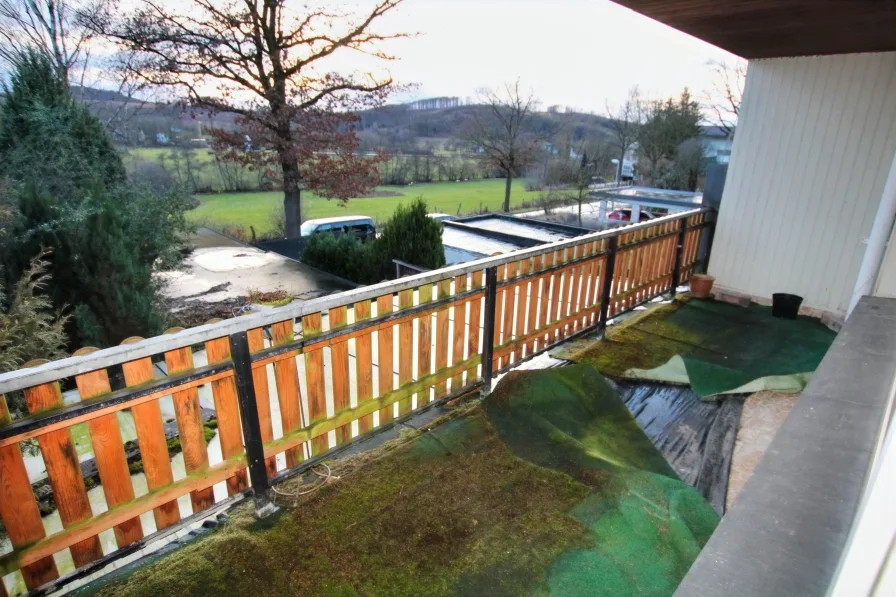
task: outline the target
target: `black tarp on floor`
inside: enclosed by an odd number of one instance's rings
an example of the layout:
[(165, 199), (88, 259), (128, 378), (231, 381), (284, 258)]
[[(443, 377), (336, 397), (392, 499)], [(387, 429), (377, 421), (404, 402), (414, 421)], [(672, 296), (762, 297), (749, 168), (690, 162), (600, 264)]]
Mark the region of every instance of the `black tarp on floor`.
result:
[(732, 455), (745, 395), (731, 395), (717, 401), (703, 401), (689, 387), (655, 383), (634, 383), (618, 380), (609, 380), (652, 442), (661, 452), (681, 479), (695, 487), (711, 504), (720, 515), (724, 514)]

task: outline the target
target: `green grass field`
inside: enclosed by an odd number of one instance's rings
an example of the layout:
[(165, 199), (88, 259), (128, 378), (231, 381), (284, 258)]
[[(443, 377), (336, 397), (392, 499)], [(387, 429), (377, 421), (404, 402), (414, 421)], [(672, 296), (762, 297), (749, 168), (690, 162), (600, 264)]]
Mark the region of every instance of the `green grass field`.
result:
[[(352, 199), (344, 207), (334, 200), (323, 199), (311, 193), (303, 193), (303, 211), (305, 219), (350, 215), (363, 215), (372, 217), (380, 223), (388, 219), (399, 204), (408, 202), (421, 195), (427, 203), (430, 211), (454, 214), (466, 214), (479, 212), (480, 207), (499, 212), (503, 200), (505, 180), (490, 179), (467, 182), (454, 182), (419, 184), (399, 187), (379, 186), (378, 191), (401, 194), (397, 196)], [(189, 213), (190, 219), (195, 222), (209, 225), (240, 224), (246, 227), (253, 226), (259, 235), (271, 227), (272, 214), (282, 209), (283, 192), (250, 192), (246, 193), (226, 193), (198, 195), (200, 205)], [(512, 188), (511, 201), (512, 207), (537, 199), (539, 192), (525, 192), (522, 180), (515, 180)]]

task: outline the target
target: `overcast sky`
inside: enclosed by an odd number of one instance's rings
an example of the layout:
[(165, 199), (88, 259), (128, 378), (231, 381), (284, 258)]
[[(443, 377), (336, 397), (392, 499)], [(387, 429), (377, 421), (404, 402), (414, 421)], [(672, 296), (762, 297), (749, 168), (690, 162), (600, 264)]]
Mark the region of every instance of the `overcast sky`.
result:
[(698, 98), (709, 85), (710, 75), (706, 62), (711, 59), (735, 59), (726, 52), (606, 0), (408, 0), (382, 23), (392, 30), (417, 31), (422, 35), (388, 46), (400, 59), (388, 66), (398, 81), (419, 83), (419, 88), (404, 97), (411, 99), (438, 96), (474, 96), (477, 89), (519, 79), (524, 87), (532, 89), (544, 106), (556, 104), (602, 113), (608, 100), (612, 105), (621, 101), (633, 84), (655, 97), (675, 96), (687, 85)]
[[(734, 61), (735, 56), (607, 0), (406, 0), (374, 25), (378, 32), (419, 32), (414, 38), (391, 41), (383, 48), (398, 57), (397, 61), (385, 63), (352, 51), (337, 52), (320, 65), (325, 69), (339, 71), (388, 69), (399, 83), (416, 84), (416, 88), (393, 97), (395, 102), (439, 96), (477, 97), (477, 90), (487, 87), (496, 88), (519, 78), (523, 89), (531, 90), (544, 108), (554, 105), (603, 114), (608, 102), (613, 109), (623, 100), (631, 87), (637, 84), (645, 95), (658, 99), (678, 95), (686, 85), (699, 101), (710, 86), (711, 73), (707, 63), (710, 59)], [(313, 5), (333, 5), (359, 15), (368, 13), (377, 0), (305, 0)], [(291, 0), (285, 5), (294, 16), (305, 15), (304, 0)], [(180, 0), (155, 0), (178, 11), (191, 5)], [(125, 13), (140, 4), (139, 0), (119, 0), (119, 6)]]

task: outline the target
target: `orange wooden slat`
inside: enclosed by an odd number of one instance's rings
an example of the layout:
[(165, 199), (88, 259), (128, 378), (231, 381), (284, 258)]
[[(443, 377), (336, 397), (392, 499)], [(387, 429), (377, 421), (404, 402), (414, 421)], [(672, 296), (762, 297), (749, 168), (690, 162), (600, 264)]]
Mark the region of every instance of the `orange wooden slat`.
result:
[[(509, 284), (504, 287), (505, 292), (502, 328), (502, 336), (500, 344), (503, 344), (513, 339), (513, 331), (514, 319), (517, 297), (518, 284)], [(518, 277), (519, 266), (519, 262), (511, 262), (505, 266), (504, 280), (508, 281)], [(511, 354), (504, 358), (499, 358), (498, 363), (499, 368), (506, 366), (510, 363)]]
[[(160, 406), (157, 399), (136, 405), (131, 408), (148, 488), (150, 492), (160, 489), (173, 483), (173, 478)], [(125, 382), (128, 387), (137, 386), (154, 379), (152, 361), (147, 357), (122, 364)], [(155, 507), (153, 512), (157, 530), (161, 530), (179, 521), (180, 517), (177, 501), (172, 501)], [(121, 343), (127, 344), (143, 340), (138, 337), (131, 337)]]
[[(359, 406), (364, 402), (373, 398), (372, 336), (372, 332), (356, 338), (356, 360), (357, 397)], [(354, 303), (355, 322), (360, 322), (370, 318), (371, 303), (368, 299)], [(373, 426), (373, 414), (362, 417), (359, 423), (359, 433), (363, 434), (372, 430)]]
[[(577, 288), (579, 275), (579, 268), (577, 263), (567, 268), (567, 283), (565, 284), (563, 297), (564, 303), (562, 311), (562, 318), (567, 319), (574, 313), (575, 305), (575, 289)], [(568, 248), (568, 259), (571, 260), (577, 259), (580, 255), (576, 253), (581, 249), (581, 245)], [(569, 334), (571, 325), (567, 325), (560, 328), (561, 338)]]
[[(587, 291), (590, 280), (590, 268), (591, 262), (587, 260), (577, 264), (576, 290), (574, 292), (574, 299), (572, 309), (572, 315), (579, 314), (583, 309), (587, 299)], [(574, 317), (570, 327), (571, 331), (577, 331), (581, 326), (581, 317)], [(585, 243), (582, 247), (582, 258), (587, 258), (590, 254), (590, 244)]]
[(641, 284), (642, 288), (641, 295), (643, 301), (650, 298), (654, 295), (655, 277), (654, 273), (657, 241), (651, 241), (645, 245), (644, 252), (644, 268), (642, 271), (642, 280)]
[(621, 290), (621, 296), (618, 308), (621, 312), (629, 306), (629, 302), (631, 295), (629, 292), (633, 287), (636, 265), (637, 267), (637, 248), (633, 248), (628, 250), (626, 254), (626, 263), (624, 284)]
[[(110, 509), (134, 500), (134, 492), (116, 413), (112, 413), (87, 422), (97, 467), (107, 504)], [(76, 376), (76, 383), (81, 401), (112, 392), (106, 369), (102, 369)], [(122, 548), (142, 538), (143, 534), (141, 520), (137, 517), (126, 521), (114, 528), (114, 533), (118, 547)], [(83, 348), (75, 352), (73, 356), (88, 354), (97, 348)]]
[[(348, 340), (331, 344), (331, 368), (334, 410), (338, 412), (350, 406), (350, 390)], [(342, 306), (329, 309), (329, 323), (331, 331), (343, 327), (347, 324), (347, 306)], [(335, 429), (336, 446), (351, 440), (351, 425), (347, 424)]]
[[(19, 446), (14, 444), (0, 447), (0, 515), (13, 548), (23, 548), (46, 537), (40, 514)], [(59, 577), (53, 556), (48, 556), (40, 560), (25, 566), (21, 570), (27, 589), (33, 589)], [(5, 397), (0, 394), (0, 425), (9, 424), (10, 418)]]
[[(399, 375), (399, 388), (413, 379), (413, 326), (411, 321), (403, 321), (399, 326), (399, 361), (398, 365)], [(409, 289), (399, 292), (399, 309), (405, 309), (412, 306), (413, 298), (413, 289)], [(410, 397), (399, 402), (399, 415), (403, 415), (411, 411), (412, 403)]]
[[(327, 415), (326, 406), (326, 394), (324, 372), (323, 349), (319, 348), (305, 353), (306, 378), (308, 391), (308, 418), (310, 424), (326, 419)], [(303, 335), (307, 338), (322, 332), (322, 317), (319, 312), (302, 317)], [(328, 436), (324, 435), (314, 439), (311, 443), (311, 455), (315, 456), (329, 450)]]
[[(252, 368), (253, 383), (256, 397), (256, 404), (261, 432), (262, 442), (265, 444), (273, 440), (273, 429), (267, 367), (263, 366)], [(264, 341), (263, 328), (255, 328), (247, 331), (247, 337), (250, 353), (257, 353), (265, 348)], [(269, 478), (276, 474), (276, 458), (267, 458), (266, 463), (266, 471)]]
[[(173, 393), (172, 397), (185, 467), (187, 474), (204, 469), (209, 466), (206, 442), (204, 437), (202, 417), (197, 388), (192, 388), (187, 390)], [(164, 356), (169, 374), (190, 370), (194, 368), (191, 347), (183, 348), (167, 351)], [(214, 505), (213, 488), (209, 487), (190, 493), (194, 514)], [(181, 330), (175, 329), (165, 333), (173, 333)]]
[[(605, 282), (606, 274), (607, 256), (602, 256), (597, 259), (595, 263), (595, 283), (593, 286), (591, 298), (591, 306), (600, 306), (603, 295), (603, 289)], [(592, 319), (592, 324), (597, 324), (600, 316), (598, 311), (597, 318)]]
[[(525, 344), (525, 352), (527, 356), (534, 353), (535, 341), (532, 335), (537, 326), (537, 322), (539, 309), (539, 301), (541, 282), (544, 276), (540, 276), (531, 279), (529, 287), (529, 301), (527, 309), (527, 319), (526, 326), (528, 335), (533, 339)], [(532, 272), (540, 271), (543, 267), (544, 259), (545, 255), (538, 255), (533, 258)]]
[(634, 249), (633, 254), (632, 281), (627, 306), (630, 308), (640, 300), (640, 291), (641, 279), (644, 262), (644, 245), (639, 245)]
[[(452, 364), (460, 363), (464, 359), (464, 352), (467, 316), (467, 309), (466, 304), (458, 304), (453, 307), (453, 329)], [(468, 276), (464, 274), (455, 277), (455, 294), (461, 294), (467, 291)], [(451, 391), (454, 392), (460, 389), (463, 385), (463, 372), (459, 372), (451, 381)]]
[[(579, 310), (580, 314), (592, 306), (591, 299), (591, 289), (595, 282), (595, 278), (594, 274), (596, 266), (596, 259), (590, 259), (583, 264), (582, 273), (582, 280), (583, 280), (580, 297)], [(583, 315), (575, 320), (575, 328), (579, 329), (583, 329), (588, 326), (590, 322), (588, 321), (586, 316)]]
[[(480, 354), (481, 324), (482, 306), (484, 301), (480, 297), (470, 302), (469, 331), (467, 342), (467, 351), (469, 356)], [(481, 270), (476, 270), (471, 275), (471, 290), (481, 289), (483, 282), (483, 274)], [(467, 377), (468, 383), (474, 379), (479, 377), (477, 368), (474, 368), (467, 371)]]
[[(549, 272), (541, 277), (541, 303), (539, 309), (540, 312), (537, 325), (538, 329), (545, 329), (550, 320), (551, 309), (553, 273)], [(535, 338), (534, 350), (540, 350), (546, 346), (548, 342), (547, 333), (543, 334), (537, 334)], [(554, 265), (556, 252), (552, 251), (545, 254), (543, 258), (544, 269), (548, 269)]]
[[(283, 432), (285, 434), (302, 426), (301, 407), (301, 399), (297, 365), (295, 358), (288, 358), (274, 363), (274, 371)], [(292, 318), (285, 321), (274, 323), (271, 327), (272, 342), (274, 346), (292, 343), (294, 339), (294, 324)], [(301, 447), (296, 447), (286, 452), (286, 466), (291, 468), (299, 464), (303, 459)], [(314, 351), (319, 354), (322, 360), (322, 352)]]
[[(564, 287), (565, 270), (562, 269), (553, 271), (552, 280), (552, 292), (549, 315), (549, 318), (546, 323), (552, 323), (561, 319), (562, 307), (562, 298)], [(565, 250), (555, 252), (554, 265), (559, 265), (565, 261)], [(546, 345), (553, 343), (554, 337), (554, 330), (547, 332), (546, 341)]]
[(658, 239), (651, 244), (652, 250), (649, 293), (655, 295), (662, 293), (662, 259), (663, 255), (664, 239)]
[[(436, 355), (435, 371), (440, 371), (448, 366), (448, 357), (449, 351), (453, 345), (453, 340), (449, 335), (450, 328), (449, 307), (445, 307), (436, 313)], [(446, 279), (438, 282), (438, 299), (446, 299), (450, 297), (450, 289), (451, 279)], [(440, 398), (448, 393), (448, 388), (447, 379), (436, 386), (435, 397)]]
[[(234, 377), (228, 377), (211, 383), (212, 390), (218, 424), (218, 433), (223, 459), (227, 460), (233, 457), (244, 453), (237, 391)], [(231, 360), (230, 342), (228, 337), (223, 337), (205, 342), (208, 363), (212, 364)], [(228, 495), (233, 495), (248, 488), (247, 470), (240, 470), (234, 476), (227, 479)]]
[[(86, 491), (78, 456), (70, 436), (69, 429), (50, 432), (37, 438), (63, 526), (68, 527), (93, 517)], [(33, 413), (61, 406), (63, 403), (58, 381), (29, 388), (23, 391), (28, 411)], [(76, 567), (81, 567), (103, 556), (98, 536), (93, 535), (71, 546), (71, 553)], [(26, 367), (40, 364), (47, 361), (34, 361), (25, 364)]]
[[(417, 373), (415, 379), (420, 379), (432, 373), (432, 345), (433, 341), (432, 314), (427, 312), (417, 319), (417, 339), (418, 343), (417, 366)], [(433, 294), (432, 284), (426, 284), (418, 288), (418, 303), (422, 305), (432, 302)], [(431, 392), (429, 386), (416, 395), (416, 403), (418, 408), (430, 401)]]
[[(498, 287), (496, 291), (495, 300), (495, 308), (493, 326), (493, 333), (494, 347), (500, 346), (505, 305), (506, 287)], [(505, 275), (508, 265), (500, 265), (496, 267), (496, 280), (499, 284), (505, 279)], [(495, 371), (499, 368), (499, 358), (494, 355), (493, 360), (492, 370)]]
[[(530, 280), (523, 280), (517, 284), (517, 309), (515, 317), (514, 333), (513, 338), (519, 338), (525, 336), (525, 328), (528, 317)], [(519, 277), (527, 275), (530, 270), (530, 261), (528, 258), (519, 262)], [(514, 352), (513, 359), (514, 362), (521, 360), (523, 357), (522, 349)]]
[[(393, 332), (394, 326), (389, 325), (379, 329), (377, 333), (378, 359), (377, 365), (378, 369), (378, 396), (382, 396), (394, 389), (394, 339)], [(377, 317), (391, 314), (394, 308), (393, 299), (391, 293), (377, 298)], [(390, 405), (380, 410), (378, 414), (380, 425), (392, 420), (393, 416), (394, 405)]]

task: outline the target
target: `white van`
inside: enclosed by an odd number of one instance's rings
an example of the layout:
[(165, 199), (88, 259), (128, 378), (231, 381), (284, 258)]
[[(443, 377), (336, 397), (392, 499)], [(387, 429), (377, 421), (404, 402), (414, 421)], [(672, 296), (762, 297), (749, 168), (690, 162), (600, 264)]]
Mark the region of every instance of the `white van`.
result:
[(343, 216), (337, 217), (314, 219), (305, 221), (300, 228), (300, 233), (302, 237), (309, 237), (315, 234), (330, 232), (337, 236), (344, 234), (351, 234), (362, 240), (367, 240), (375, 237), (375, 226), (373, 218), (362, 216)]

